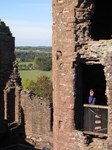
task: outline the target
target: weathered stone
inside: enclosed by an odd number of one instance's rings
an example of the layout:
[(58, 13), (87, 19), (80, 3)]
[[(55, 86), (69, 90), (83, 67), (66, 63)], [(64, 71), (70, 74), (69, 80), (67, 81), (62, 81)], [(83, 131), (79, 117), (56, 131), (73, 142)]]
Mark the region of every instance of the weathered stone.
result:
[(15, 50), (14, 43), (14, 37), (12, 37), (12, 35), (9, 29), (10, 28), (6, 26), (4, 22), (0, 21), (0, 112), (1, 110), (0, 117), (0, 134), (2, 134), (8, 131), (8, 125), (14, 122), (20, 123), (20, 98), (21, 84), (21, 80), (18, 71), (18, 64), (15, 57), (14, 50)]
[(24, 120), (23, 121), (25, 133), (28, 142), (33, 141), (36, 145), (36, 147), (42, 149), (44, 147), (48, 147), (52, 149), (52, 116), (51, 118), (52, 112), (52, 105), (49, 101), (39, 97), (37, 95), (31, 96), (34, 94), (32, 93), (31, 95), (31, 91), (23, 91), (22, 89), (21, 96), (21, 108), (23, 112), (22, 116)]
[[(15, 46), (14, 42), (14, 38), (11, 33), (8, 27), (4, 23), (0, 21), (0, 137), (1, 137), (5, 134), (11, 132), (11, 137), (9, 137), (9, 141), (6, 142), (2, 141), (5, 143), (4, 147), (8, 146), (10, 143), (10, 145), (19, 144), (19, 140), (17, 139), (21, 139), (37, 148), (50, 147), (52, 150), (52, 119), (53, 121), (52, 115), (53, 111), (52, 104), (48, 101), (41, 97), (39, 97), (30, 91), (24, 91), (21, 86), (21, 81), (18, 70), (18, 63), (15, 56), (14, 52)], [(59, 52), (59, 56), (59, 60), (61, 56)], [(16, 133), (16, 138), (15, 135), (15, 130), (17, 130)], [(24, 140), (23, 137), (27, 137)], [(1, 145), (0, 143), (0, 147), (1, 149)], [(11, 139), (14, 138), (13, 140)]]
[[(56, 24), (53, 24), (53, 32), (52, 43), (53, 51), (52, 49), (53, 61), (53, 101), (54, 111), (53, 134), (53, 145), (54, 143), (53, 150), (62, 149), (76, 150), (89, 149), (95, 149), (93, 150), (102, 149), (111, 149), (111, 144), (107, 145), (111, 138), (110, 138), (112, 133), (109, 132), (112, 128), (111, 123), (112, 123), (112, 119), (110, 106), (112, 103), (111, 97), (112, 93), (112, 80), (111, 76), (112, 68), (111, 70), (112, 62), (112, 42), (111, 38), (107, 40), (102, 38), (97, 40), (94, 40), (91, 34), (91, 18), (94, 13), (95, 9), (95, 5), (93, 0), (92, 1), (88, 0), (70, 0), (72, 1), (65, 0), (60, 4), (55, 0), (53, 0), (53, 20)], [(90, 147), (85, 147), (83, 142), (80, 140), (84, 139), (83, 134), (77, 134), (76, 130), (78, 127), (77, 122), (80, 122), (80, 114), (82, 110), (81, 106), (83, 102), (81, 100), (83, 97), (83, 90), (83, 68), (81, 71), (82, 64), (85, 64), (85, 66), (91, 66), (99, 65), (103, 67), (102, 72), (104, 75), (105, 80), (103, 84), (104, 84), (105, 88), (104, 94), (107, 98), (107, 102), (109, 106), (108, 113), (108, 128), (111, 128), (108, 130), (108, 138), (105, 140), (100, 140), (100, 138), (96, 138), (97, 142), (93, 141)], [(62, 55), (58, 54), (58, 60), (56, 54), (60, 49)], [(68, 141), (66, 147), (65, 146), (65, 141)], [(59, 10), (63, 10), (60, 14)], [(58, 16), (54, 13), (57, 12)], [(96, 30), (94, 33), (98, 32)], [(100, 69), (99, 68), (96, 72)], [(72, 135), (74, 136), (67, 136)]]

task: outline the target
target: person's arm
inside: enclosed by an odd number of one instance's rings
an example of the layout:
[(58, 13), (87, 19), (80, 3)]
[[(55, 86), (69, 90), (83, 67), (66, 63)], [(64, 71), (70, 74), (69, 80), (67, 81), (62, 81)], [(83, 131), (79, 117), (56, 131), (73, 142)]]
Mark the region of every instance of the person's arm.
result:
[(96, 101), (96, 98), (94, 96), (92, 104), (94, 105)]

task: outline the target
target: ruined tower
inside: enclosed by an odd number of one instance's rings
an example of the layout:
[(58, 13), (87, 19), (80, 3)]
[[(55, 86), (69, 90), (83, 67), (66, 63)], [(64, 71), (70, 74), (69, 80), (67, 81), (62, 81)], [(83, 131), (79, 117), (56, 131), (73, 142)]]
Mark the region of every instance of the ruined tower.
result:
[(8, 127), (10, 127), (10, 124), (15, 123), (19, 123), (20, 121), (20, 92), (21, 80), (18, 71), (18, 64), (14, 53), (15, 47), (15, 40), (10, 31), (9, 27), (6, 26), (5, 23), (0, 20), (0, 123), (0, 136), (5, 133), (8, 132)]
[[(83, 109), (84, 99), (88, 92), (90, 88), (94, 88), (97, 96), (97, 105), (108, 105), (108, 116), (107, 137), (105, 140), (101, 140), (99, 137), (94, 139), (100, 141), (101, 145), (100, 149), (106, 148), (107, 149), (111, 149), (112, 123), (112, 102), (111, 98), (112, 94), (112, 76), (111, 78), (112, 70), (112, 24), (109, 18), (111, 14), (110, 1), (107, 3), (102, 1), (101, 3), (97, 0), (52, 0), (53, 16), (53, 29), (52, 46), (53, 52), (52, 50), (53, 59), (52, 57), (53, 65), (53, 105), (54, 109), (53, 136), (53, 140), (54, 150), (64, 149), (72, 150), (76, 149), (78, 150), (82, 150), (84, 146), (83, 139), (84, 139), (83, 130), (83, 123), (84, 119), (83, 114)], [(93, 143), (95, 143), (94, 148), (97, 149), (98, 143), (93, 140)]]

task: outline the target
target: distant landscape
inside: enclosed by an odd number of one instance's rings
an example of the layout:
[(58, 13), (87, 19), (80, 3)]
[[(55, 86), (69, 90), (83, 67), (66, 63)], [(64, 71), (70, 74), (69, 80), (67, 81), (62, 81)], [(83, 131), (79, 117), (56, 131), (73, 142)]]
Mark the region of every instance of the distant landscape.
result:
[(18, 61), (18, 67), (20, 75), (20, 76), (22, 79), (22, 85), (25, 79), (30, 79), (36, 81), (39, 76), (41, 76), (45, 75), (49, 77), (51, 81), (52, 79), (52, 47), (38, 46), (39, 47), (22, 46), (17, 46), (19, 47), (15, 47), (15, 52), (16, 58)]

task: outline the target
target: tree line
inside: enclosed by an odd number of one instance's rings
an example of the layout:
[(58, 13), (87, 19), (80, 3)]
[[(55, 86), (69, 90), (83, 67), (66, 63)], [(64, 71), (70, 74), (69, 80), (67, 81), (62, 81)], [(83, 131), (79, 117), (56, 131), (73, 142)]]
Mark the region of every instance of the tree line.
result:
[(51, 53), (41, 52), (42, 53), (38, 52), (30, 51), (23, 52), (19, 51), (15, 51), (16, 58), (19, 58), (20, 60), (20, 62), (34, 62), (34, 65), (30, 64), (28, 65), (24, 64), (20, 64), (19, 66), (19, 70), (23, 70), (36, 69), (46, 71), (50, 71), (52, 68), (52, 53), (50, 52)]
[(52, 46), (17, 46), (16, 45), (15, 50), (35, 50), (46, 51), (51, 52), (52, 50)]

